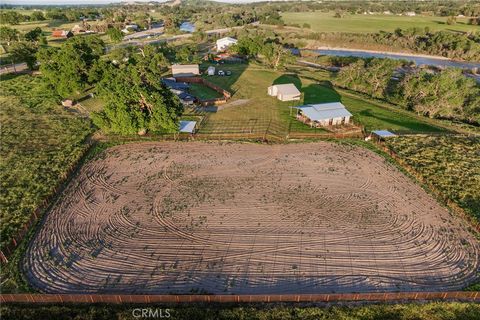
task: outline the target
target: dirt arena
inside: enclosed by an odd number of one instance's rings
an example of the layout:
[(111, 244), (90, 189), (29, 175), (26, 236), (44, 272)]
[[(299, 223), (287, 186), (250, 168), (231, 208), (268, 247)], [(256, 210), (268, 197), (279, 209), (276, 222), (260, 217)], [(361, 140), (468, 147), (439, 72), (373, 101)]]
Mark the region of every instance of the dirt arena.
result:
[(479, 244), (466, 230), (466, 225), (438, 204), (417, 185), (378, 155), (361, 148), (324, 142), (301, 144), (275, 145), (185, 142), (129, 144), (110, 148), (82, 168), (77, 178), (69, 185), (45, 220), (31, 244), (25, 258), (25, 272), (33, 286), (45, 292), (66, 293), (233, 293), (238, 294), (360, 292), (459, 289), (474, 280), (479, 267)]

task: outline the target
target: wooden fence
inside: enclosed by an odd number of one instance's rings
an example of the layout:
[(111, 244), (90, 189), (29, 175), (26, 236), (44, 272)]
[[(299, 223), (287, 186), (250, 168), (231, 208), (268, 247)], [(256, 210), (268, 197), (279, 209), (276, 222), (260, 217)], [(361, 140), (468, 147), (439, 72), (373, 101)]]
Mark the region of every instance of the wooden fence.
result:
[(199, 83), (203, 85), (212, 89), (222, 95), (222, 98), (204, 99), (199, 99), (199, 103), (203, 106), (212, 105), (217, 105), (225, 103), (231, 98), (231, 93), (224, 89), (200, 77), (183, 77), (179, 78), (175, 78), (177, 82), (195, 83)]
[(480, 292), (473, 292), (456, 291), (454, 292), (402, 292), (380, 293), (350, 293), (328, 294), (289, 294), (281, 295), (277, 294), (265, 295), (139, 295), (117, 294), (0, 294), (0, 303), (27, 303), (40, 304), (51, 303), (55, 304), (78, 303), (106, 303), (110, 304), (131, 303), (139, 303), (137, 304), (152, 303), (261, 303), (284, 302), (310, 303), (315, 302), (382, 302), (405, 301), (417, 301), (438, 300), (445, 301), (450, 300), (480, 302)]

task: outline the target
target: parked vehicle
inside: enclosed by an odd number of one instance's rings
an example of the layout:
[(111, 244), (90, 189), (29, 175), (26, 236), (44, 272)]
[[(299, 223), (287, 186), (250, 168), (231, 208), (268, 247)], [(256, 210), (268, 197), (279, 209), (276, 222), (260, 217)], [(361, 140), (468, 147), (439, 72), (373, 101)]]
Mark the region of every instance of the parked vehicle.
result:
[(225, 76), (225, 72), (223, 70), (219, 70), (218, 73), (219, 76)]
[(229, 76), (233, 73), (232, 72), (228, 70), (228, 72), (227, 70), (225, 74), (227, 75), (225, 76)]

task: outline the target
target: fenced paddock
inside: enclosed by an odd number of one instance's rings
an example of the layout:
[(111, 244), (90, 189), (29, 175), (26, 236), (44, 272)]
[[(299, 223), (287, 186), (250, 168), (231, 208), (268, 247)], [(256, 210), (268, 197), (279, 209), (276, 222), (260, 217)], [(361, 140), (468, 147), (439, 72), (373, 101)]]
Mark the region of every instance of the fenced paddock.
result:
[(121, 145), (111, 148), (84, 166), (47, 215), (29, 247), (23, 263), (26, 275), (32, 285), (44, 293), (167, 294), (201, 293), (234, 295), (253, 294), (272, 296), (302, 292), (307, 294), (361, 292), (367, 293), (409, 291), (446, 291), (457, 290), (476, 280), (479, 264), (479, 243), (468, 231), (465, 221), (451, 215), (420, 187), (375, 153), (361, 148), (324, 142), (299, 144), (269, 145), (216, 142), (173, 143), (165, 142)]

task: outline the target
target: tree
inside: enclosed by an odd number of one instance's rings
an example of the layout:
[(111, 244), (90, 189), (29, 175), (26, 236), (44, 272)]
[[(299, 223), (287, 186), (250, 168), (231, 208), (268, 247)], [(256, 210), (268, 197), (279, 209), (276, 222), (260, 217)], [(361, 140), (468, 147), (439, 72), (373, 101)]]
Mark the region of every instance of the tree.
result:
[(175, 57), (177, 62), (184, 63), (189, 63), (194, 62), (199, 59), (196, 58), (197, 50), (196, 46), (194, 45), (184, 45), (176, 52)]
[(38, 49), (33, 43), (29, 42), (17, 42), (11, 45), (10, 51), (11, 55), (15, 62), (25, 62), (30, 70), (34, 69), (37, 59), (36, 54)]
[(26, 20), (26, 18), (17, 12), (15, 11), (10, 10), (0, 11), (0, 20), (3, 24), (4, 23), (12, 25), (17, 25), (21, 22)]
[(112, 27), (108, 28), (106, 33), (110, 38), (112, 41), (117, 43), (121, 41), (122, 41), (124, 35), (122, 31), (116, 28)]
[(36, 21), (41, 21), (46, 20), (45, 16), (44, 16), (43, 12), (39, 11), (34, 11), (31, 15), (31, 20)]
[(18, 41), (19, 35), (19, 34), (18, 30), (5, 26), (0, 26), (0, 41), (4, 42), (8, 45), (6, 46), (10, 46), (12, 42), (17, 41)]
[(25, 34), (25, 40), (32, 42), (38, 42), (39, 39), (42, 34), (42, 29), (38, 27), (35, 27), (37, 28), (31, 30)]
[(67, 40), (59, 49), (53, 48), (41, 48), (38, 53), (37, 57), (40, 63), (40, 69), (45, 80), (50, 89), (62, 97), (67, 97), (72, 94), (84, 89), (86, 85), (91, 84), (89, 80), (89, 73), (93, 66), (99, 59), (104, 50), (104, 44), (102, 40), (95, 36), (90, 36), (86, 37), (75, 37)]
[(478, 118), (478, 113), (475, 114), (478, 109), (474, 104), (478, 102), (476, 96), (480, 95), (480, 92), (474, 79), (465, 77), (460, 69), (450, 68), (438, 73), (432, 74), (424, 71), (408, 74), (401, 83), (400, 87), (399, 98), (408, 108), (426, 116), (433, 117), (441, 117), (461, 119), (470, 118), (468, 119)]
[(285, 48), (281, 45), (276, 43), (268, 43), (263, 46), (262, 50), (262, 54), (267, 65), (271, 67), (276, 70), (282, 67), (286, 64), (291, 63), (294, 59), (293, 55), (292, 55), (291, 51)]
[(165, 57), (151, 46), (146, 46), (139, 52), (132, 56), (126, 65), (119, 67), (104, 62), (102, 79), (97, 86), (97, 91), (105, 104), (104, 111), (92, 115), (93, 123), (108, 133), (127, 134), (135, 134), (145, 130), (157, 133), (177, 132), (178, 128), (178, 120), (183, 111), (183, 107), (177, 97), (158, 80), (167, 63)]
[(447, 25), (452, 25), (456, 24), (457, 20), (456, 16), (450, 16), (447, 20), (447, 22), (446, 20)]

